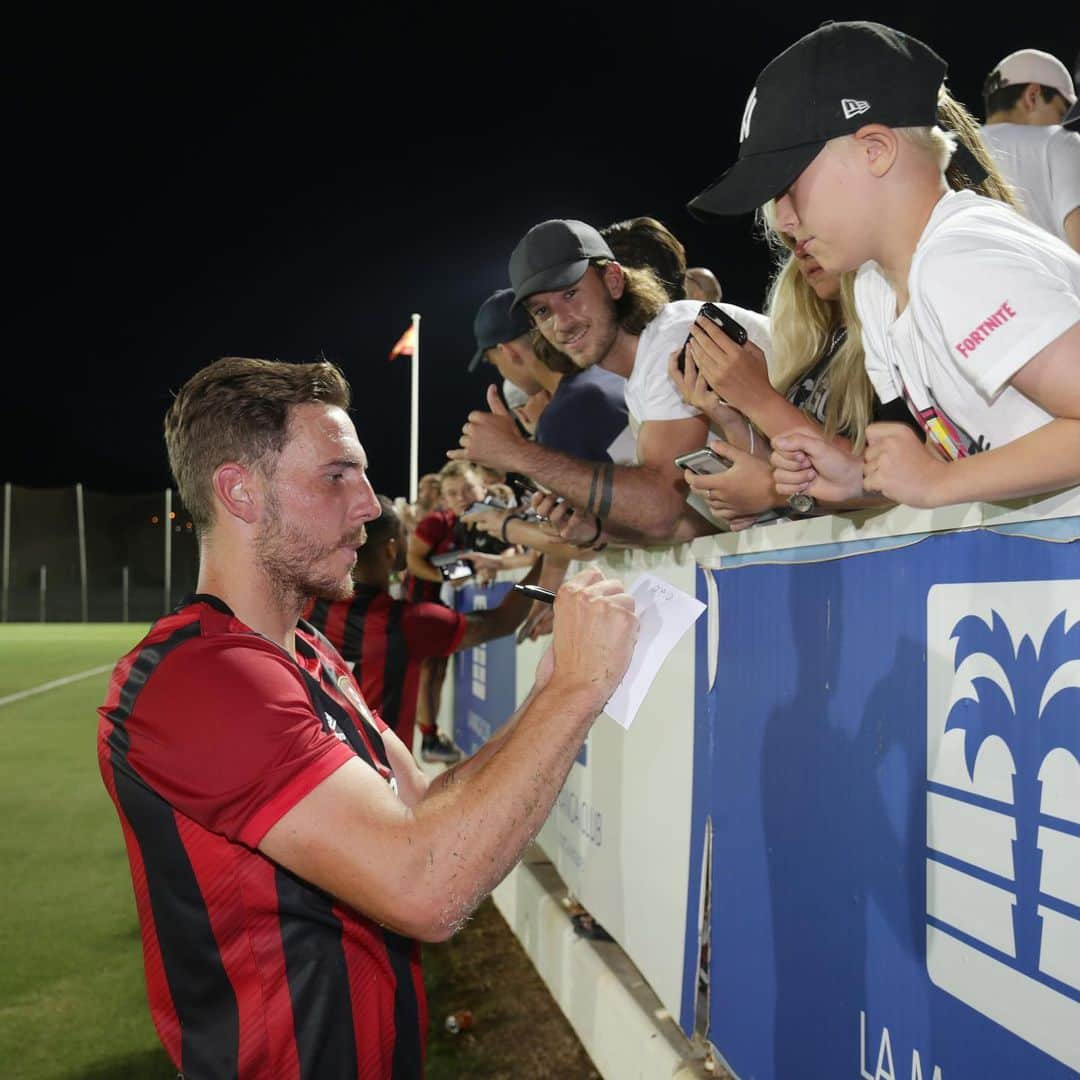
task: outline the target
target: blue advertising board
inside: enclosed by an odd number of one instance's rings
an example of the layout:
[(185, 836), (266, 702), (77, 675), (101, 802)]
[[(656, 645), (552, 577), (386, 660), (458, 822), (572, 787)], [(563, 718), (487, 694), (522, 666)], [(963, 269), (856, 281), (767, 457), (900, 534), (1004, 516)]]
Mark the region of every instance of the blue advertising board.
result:
[[(515, 641), (513, 634), (457, 653), (453, 656), (454, 718), (454, 741), (466, 756), (474, 753), (512, 714), (516, 708)], [(496, 607), (512, 586), (511, 582), (497, 582), (484, 587), (465, 586), (456, 593), (455, 607), (460, 611), (482, 610)]]
[[(713, 833), (709, 1037), (741, 1080), (823, 1076), (874, 1080), (1073, 1076), (1080, 1067), (1080, 557), (1076, 544), (972, 531), (931, 535), (917, 543), (829, 561), (738, 565), (698, 573), (698, 595), (717, 609), (697, 625), (695, 752), (691, 852), (701, 852), (707, 818)], [(687, 933), (681, 1026), (693, 1029), (698, 933)], [(692, 858), (687, 927), (696, 927), (703, 861)]]

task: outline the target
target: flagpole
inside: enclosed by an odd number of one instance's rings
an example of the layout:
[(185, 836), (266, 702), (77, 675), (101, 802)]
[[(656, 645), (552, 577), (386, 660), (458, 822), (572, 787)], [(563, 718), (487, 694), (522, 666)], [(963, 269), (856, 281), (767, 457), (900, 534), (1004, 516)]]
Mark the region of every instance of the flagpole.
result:
[(421, 315), (413, 313), (411, 317), (414, 336), (414, 346), (411, 359), (411, 402), (410, 425), (410, 476), (409, 501), (414, 504), (418, 497), (418, 451), (419, 429), (419, 382), (420, 340), (419, 327)]

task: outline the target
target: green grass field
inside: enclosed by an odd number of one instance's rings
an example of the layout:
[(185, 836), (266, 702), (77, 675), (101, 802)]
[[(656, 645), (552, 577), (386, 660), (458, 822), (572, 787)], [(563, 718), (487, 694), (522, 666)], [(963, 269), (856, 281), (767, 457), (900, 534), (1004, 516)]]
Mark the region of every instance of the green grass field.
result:
[[(0, 1073), (11, 1080), (129, 1080), (171, 1080), (176, 1074), (158, 1042), (147, 1009), (134, 899), (117, 816), (101, 781), (96, 762), (96, 708), (104, 698), (109, 672), (105, 672), (0, 707), (4, 752), (0, 760), (0, 864), (4, 883), (0, 933)], [(69, 675), (111, 663), (142, 636), (142, 625), (12, 625), (0, 626), (0, 698)]]

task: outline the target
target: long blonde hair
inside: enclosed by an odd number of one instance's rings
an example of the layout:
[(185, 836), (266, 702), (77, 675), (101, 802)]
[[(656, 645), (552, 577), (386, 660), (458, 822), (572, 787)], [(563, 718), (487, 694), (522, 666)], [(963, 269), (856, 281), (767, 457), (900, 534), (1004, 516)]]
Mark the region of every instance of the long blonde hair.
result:
[(855, 452), (861, 452), (874, 404), (874, 390), (865, 371), (861, 329), (854, 303), (855, 271), (840, 275), (840, 296), (835, 300), (822, 300), (799, 271), (791, 239), (776, 228), (774, 202), (762, 207), (759, 215), (767, 242), (777, 256), (777, 270), (770, 285), (765, 309), (770, 318), (772, 349), (771, 379), (776, 390), (783, 395), (820, 361), (838, 331), (846, 326), (846, 335), (822, 376), (828, 391), (825, 412), (825, 432), (827, 439), (840, 432), (851, 440)]
[(850, 438), (857, 453), (862, 449), (866, 428), (872, 413), (874, 393), (864, 365), (861, 329), (854, 312), (854, 272), (843, 273), (840, 279), (840, 297), (835, 300), (822, 300), (799, 271), (796, 256), (789, 250), (772, 281), (766, 303), (771, 325), (773, 382), (778, 392), (786, 394), (797, 381), (817, 364), (828, 349), (836, 333), (846, 326), (846, 336), (836, 351), (822, 377), (829, 390), (825, 410), (825, 432), (827, 439), (838, 433)]

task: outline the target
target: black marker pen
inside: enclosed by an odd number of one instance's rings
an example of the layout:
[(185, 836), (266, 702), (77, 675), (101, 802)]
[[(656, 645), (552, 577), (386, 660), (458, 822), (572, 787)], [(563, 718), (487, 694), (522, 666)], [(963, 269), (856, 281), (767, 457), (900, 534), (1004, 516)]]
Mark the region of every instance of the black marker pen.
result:
[(523, 593), (530, 598), (543, 603), (551, 604), (555, 602), (556, 594), (546, 589), (532, 585), (515, 584), (513, 588)]

